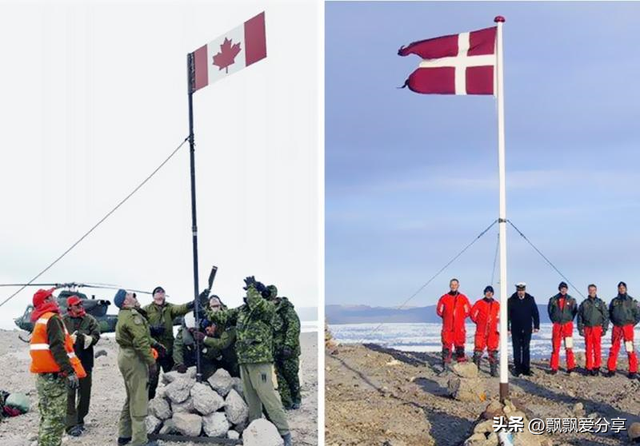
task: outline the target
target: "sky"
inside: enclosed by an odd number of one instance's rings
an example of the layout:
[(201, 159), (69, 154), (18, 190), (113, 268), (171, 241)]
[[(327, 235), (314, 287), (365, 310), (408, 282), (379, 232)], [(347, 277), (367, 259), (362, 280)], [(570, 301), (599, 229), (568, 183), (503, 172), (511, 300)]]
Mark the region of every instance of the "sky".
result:
[[(640, 127), (640, 48), (636, 42), (640, 3), (473, 2), (329, 3), (325, 10), (325, 108), (326, 304), (399, 306), (498, 216), (497, 124), (495, 99), (490, 96), (446, 96), (417, 94), (398, 88), (418, 65), (418, 56), (398, 57), (397, 49), (414, 41), (491, 27), (495, 16), (504, 15), (504, 54), (507, 191), (507, 216), (585, 296), (588, 283), (599, 284), (600, 295), (608, 300), (615, 296), (617, 281), (626, 280), (630, 294), (640, 297), (640, 283), (637, 278), (640, 243), (640, 173)], [(462, 291), (474, 300), (481, 297), (484, 286), (492, 282), (497, 241), (497, 224), (439, 277), (409, 302), (409, 306), (433, 305), (448, 288), (449, 278), (458, 277)], [(515, 283), (523, 280), (540, 304), (556, 293), (561, 277), (510, 227), (507, 234), (509, 295)], [(582, 300), (577, 291), (571, 287), (569, 293)], [(493, 284), (497, 284), (499, 272), (496, 266)]]
[[(3, 133), (0, 154), (0, 258), (0, 283), (27, 282), (62, 253), (150, 174), (188, 135), (186, 55), (264, 10), (266, 16), (267, 58), (194, 94), (200, 289), (204, 288), (212, 264), (219, 267), (214, 290), (231, 306), (242, 304), (244, 277), (252, 275), (268, 284), (273, 283), (298, 307), (316, 307), (320, 296), (321, 172), (318, 119), (319, 39), (318, 5), (312, 2), (113, 2), (0, 3), (0, 51), (5, 62), (0, 73), (0, 121)], [(99, 282), (145, 291), (161, 284), (176, 304), (193, 299), (193, 280), (189, 154), (187, 144), (158, 174), (75, 249), (37, 281), (42, 282)], [(12, 318), (21, 315), (36, 289), (25, 290), (0, 309), (0, 328), (13, 328)], [(113, 298), (114, 291), (88, 290), (100, 297)], [(16, 288), (0, 288), (0, 301), (11, 295)]]

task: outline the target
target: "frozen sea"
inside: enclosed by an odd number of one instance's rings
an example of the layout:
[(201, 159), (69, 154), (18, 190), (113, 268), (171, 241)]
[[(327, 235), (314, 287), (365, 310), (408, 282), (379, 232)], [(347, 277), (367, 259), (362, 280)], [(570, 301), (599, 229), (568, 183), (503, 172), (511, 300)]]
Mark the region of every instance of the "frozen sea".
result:
[[(434, 323), (390, 323), (381, 325), (378, 330), (374, 331), (379, 324), (357, 324), (329, 325), (330, 329), (334, 337), (341, 343), (373, 343), (403, 351), (424, 352), (441, 352), (440, 333), (441, 325)], [(541, 324), (541, 330), (532, 336), (531, 347), (531, 355), (535, 358), (548, 358), (551, 353), (551, 345), (552, 323)], [(473, 336), (475, 332), (475, 324), (467, 324), (467, 335), (466, 348), (467, 354), (473, 351)], [(585, 351), (584, 339), (578, 335), (574, 322), (574, 352)], [(611, 325), (606, 336), (602, 338), (603, 355), (606, 359), (611, 342)], [(636, 327), (635, 339), (640, 339), (640, 327)], [(624, 354), (624, 346), (621, 346), (621, 355)], [(509, 338), (509, 346), (510, 352), (512, 347)], [(565, 355), (561, 349), (561, 356)]]

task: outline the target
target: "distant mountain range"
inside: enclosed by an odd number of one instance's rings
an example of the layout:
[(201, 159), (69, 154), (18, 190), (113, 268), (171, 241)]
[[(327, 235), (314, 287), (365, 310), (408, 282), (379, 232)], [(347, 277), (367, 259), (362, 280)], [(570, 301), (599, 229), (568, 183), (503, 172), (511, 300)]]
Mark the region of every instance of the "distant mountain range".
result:
[[(326, 318), (329, 324), (351, 324), (374, 323), (440, 323), (441, 319), (436, 315), (436, 306), (416, 307), (401, 309), (382, 307), (372, 307), (364, 305), (327, 305), (325, 311)], [(547, 311), (547, 305), (538, 305), (541, 321), (541, 323), (550, 323)]]

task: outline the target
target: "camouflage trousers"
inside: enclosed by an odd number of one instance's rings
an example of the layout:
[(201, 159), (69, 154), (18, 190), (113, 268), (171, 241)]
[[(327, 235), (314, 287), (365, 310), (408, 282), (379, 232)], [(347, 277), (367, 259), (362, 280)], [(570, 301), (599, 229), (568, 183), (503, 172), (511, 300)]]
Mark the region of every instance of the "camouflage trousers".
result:
[(301, 401), (299, 377), (299, 357), (292, 357), (294, 358), (279, 359), (275, 362), (275, 366), (278, 384), (278, 388), (284, 409), (290, 409), (294, 403), (300, 403)]
[(67, 408), (67, 391), (66, 380), (53, 374), (37, 374), (36, 385), (39, 401), (40, 422), (38, 436), (38, 446), (60, 446), (62, 442), (62, 438), (65, 428), (65, 420)]

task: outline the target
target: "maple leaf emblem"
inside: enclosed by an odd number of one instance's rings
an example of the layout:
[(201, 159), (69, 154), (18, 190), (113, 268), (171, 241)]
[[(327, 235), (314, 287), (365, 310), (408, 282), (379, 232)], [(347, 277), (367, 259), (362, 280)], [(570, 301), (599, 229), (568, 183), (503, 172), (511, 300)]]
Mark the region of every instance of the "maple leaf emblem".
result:
[(220, 70), (225, 69), (226, 73), (228, 73), (228, 67), (234, 63), (236, 56), (241, 52), (240, 43), (232, 44), (232, 40), (225, 37), (224, 42), (220, 46), (220, 50), (217, 54), (213, 56), (213, 65), (218, 66)]

